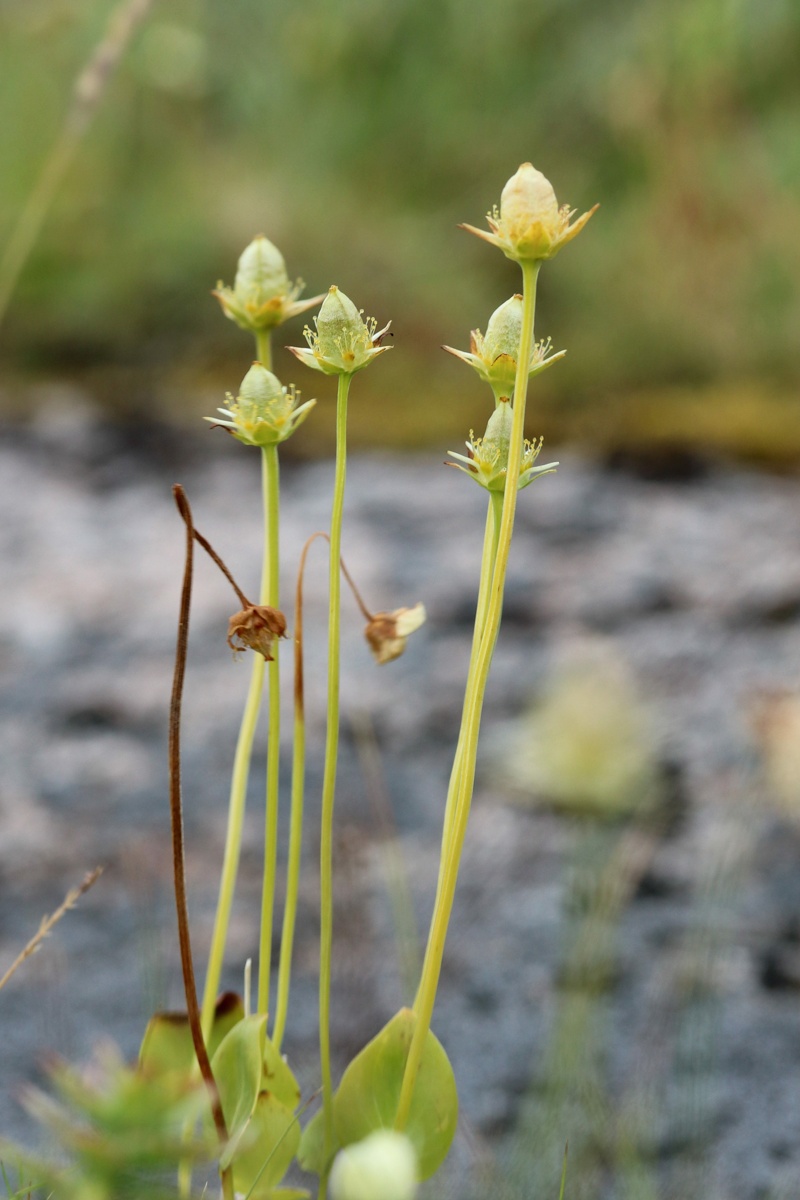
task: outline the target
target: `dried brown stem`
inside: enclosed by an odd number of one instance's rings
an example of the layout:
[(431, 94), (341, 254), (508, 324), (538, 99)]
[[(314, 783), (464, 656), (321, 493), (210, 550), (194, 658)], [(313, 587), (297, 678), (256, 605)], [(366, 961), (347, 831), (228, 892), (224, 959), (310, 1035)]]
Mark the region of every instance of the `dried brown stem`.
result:
[[(200, 1071), (209, 1093), (214, 1121), (220, 1140), (224, 1144), (228, 1139), (228, 1132), (202, 1031), (193, 964), (189, 927), (185, 872), (185, 860), (182, 811), (180, 740), (182, 700), (186, 666), (194, 555), (194, 531), (191, 510), (183, 489), (176, 484), (173, 489), (176, 504), (186, 527), (186, 544), (184, 574), (181, 595), (175, 662), (169, 721), (169, 789), (172, 837), (174, 882), (181, 959), (189, 1025)], [(223, 1172), (223, 1190), (232, 1195), (232, 1183), (227, 1172)]]
[[(374, 616), (367, 608), (359, 591), (342, 558), (340, 558), (340, 566), (342, 573), (352, 592), (360, 611), (367, 622), (374, 621)], [(325, 531), (317, 531), (309, 537), (302, 552), (298, 581), (298, 588), (300, 588), (305, 561), (308, 550), (315, 539), (320, 536), (330, 543), (330, 536)]]
[(214, 562), (226, 578), (231, 585), (237, 597), (244, 608), (253, 607), (252, 603), (241, 590), (237, 584), (233, 576), (222, 559), (213, 548), (206, 538), (194, 529), (194, 538)]
[(0, 979), (0, 989), (2, 989), (23, 963), (27, 959), (36, 953), (45, 939), (60, 920), (94, 884), (103, 872), (103, 867), (97, 867), (86, 875), (81, 883), (68, 891), (62, 903), (50, 916), (43, 918), (38, 930), (26, 945), (8, 969)]

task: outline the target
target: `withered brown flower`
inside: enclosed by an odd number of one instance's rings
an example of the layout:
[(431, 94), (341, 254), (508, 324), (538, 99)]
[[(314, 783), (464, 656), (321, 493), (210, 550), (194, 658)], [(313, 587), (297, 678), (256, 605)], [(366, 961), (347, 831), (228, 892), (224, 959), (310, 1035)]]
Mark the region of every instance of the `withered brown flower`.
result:
[(407, 637), (424, 623), (426, 616), (425, 607), (419, 603), (411, 608), (403, 608), (389, 612), (379, 612), (372, 617), (365, 629), (365, 637), (377, 662), (383, 664), (394, 660), (404, 652)]
[(249, 648), (263, 655), (265, 661), (273, 661), (272, 648), (275, 640), (284, 637), (286, 632), (286, 619), (283, 613), (276, 609), (265, 605), (249, 605), (232, 616), (229, 621), (227, 641), (234, 653), (242, 652)]

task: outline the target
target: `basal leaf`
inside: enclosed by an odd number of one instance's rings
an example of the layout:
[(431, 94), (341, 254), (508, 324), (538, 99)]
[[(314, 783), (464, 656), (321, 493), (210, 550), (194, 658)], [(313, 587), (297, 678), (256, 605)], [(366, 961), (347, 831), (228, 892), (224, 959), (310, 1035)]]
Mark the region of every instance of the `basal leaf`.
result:
[(291, 1111), (295, 1110), (301, 1099), (301, 1090), (290, 1068), (272, 1041), (267, 1036), (264, 1043), (264, 1051), (262, 1081), (262, 1090), (270, 1092), (274, 1096)]
[[(195, 1055), (187, 1013), (177, 1012), (161, 1012), (155, 1014), (148, 1023), (140, 1050), (139, 1061), (140, 1068), (148, 1074), (157, 1077), (172, 1073), (189, 1074), (194, 1067)], [(245, 1016), (241, 999), (233, 992), (223, 993), (217, 1002), (208, 1049), (211, 1058), (225, 1036)]]
[(238, 1022), (221, 1042), (212, 1060), (212, 1068), (228, 1130), (229, 1142), (219, 1162), (223, 1170), (229, 1165), (246, 1131), (260, 1094), (263, 1065), (266, 1019), (265, 1015), (253, 1015)]
[[(393, 1128), (407, 1058), (416, 1021), (413, 1010), (401, 1009), (348, 1066), (334, 1098), (334, 1120), (337, 1137), (343, 1146), (360, 1141), (376, 1129)], [(420, 1179), (426, 1179), (436, 1171), (447, 1155), (457, 1127), (458, 1103), (454, 1075), (445, 1051), (433, 1034), (429, 1031), (423, 1052), (405, 1132), (417, 1151)]]
[(270, 1200), (274, 1190), (283, 1178), (297, 1151), (300, 1139), (300, 1126), (294, 1114), (271, 1093), (264, 1091), (259, 1095), (245, 1132), (233, 1157), (234, 1184), (236, 1192), (253, 1200)]

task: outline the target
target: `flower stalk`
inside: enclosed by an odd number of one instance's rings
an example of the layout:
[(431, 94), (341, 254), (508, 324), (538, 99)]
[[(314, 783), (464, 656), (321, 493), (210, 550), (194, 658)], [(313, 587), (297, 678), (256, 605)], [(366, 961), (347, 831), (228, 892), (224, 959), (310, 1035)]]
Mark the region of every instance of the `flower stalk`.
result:
[(459, 739), (462, 748), (442, 874), (434, 909), (415, 1008), (417, 1019), (405, 1068), (394, 1126), (402, 1132), (408, 1119), (414, 1088), (433, 1011), (473, 791), (479, 728), (486, 685), (501, 618), (506, 574), (515, 514), (524, 439), (524, 425), (529, 367), (533, 342), (536, 286), (540, 263), (536, 260), (524, 260), (521, 264), (523, 275), (523, 318), (514, 392), (513, 417), (508, 456), (508, 464), (497, 541), (497, 552), (488, 595), (484, 625), (470, 671)]
[[(217, 909), (213, 929), (202, 1004), (202, 1020), (204, 1036), (209, 1036), (213, 1022), (216, 999), (218, 994), (241, 850), (247, 790), (252, 752), (263, 690), (266, 662), (262, 654), (253, 654), (251, 676), (236, 746), (229, 799), (228, 819)], [(264, 518), (265, 541), (259, 597), (260, 604), (267, 604), (270, 588), (269, 565), (269, 541), (271, 490), (266, 456), (262, 456), (262, 503)]]
[[(333, 1094), (330, 1047), (330, 1009), (333, 915), (332, 859), (333, 855), (333, 823), (339, 734), (341, 554), (341, 537), (346, 471), (347, 406), (351, 375), (343, 373), (338, 376), (336, 433), (336, 460), (330, 538), (327, 726), (323, 778), (320, 857), (320, 881), (321, 901), (320, 924), (319, 1035), (322, 1085), (325, 1161), (329, 1161), (334, 1141), (333, 1116)], [(323, 1174), (320, 1184), (320, 1197), (324, 1196), (326, 1180)]]
[[(268, 1013), (271, 970), (271, 960), (277, 857), (279, 790), (280, 730), (280, 669), (278, 648), (276, 642), (272, 659), (267, 665), (268, 687), (268, 732), (266, 778), (265, 833), (258, 976), (257, 1011), (264, 1014)], [(279, 467), (277, 445), (265, 445), (262, 450), (266, 531), (264, 561), (265, 604), (274, 609), (279, 609)]]

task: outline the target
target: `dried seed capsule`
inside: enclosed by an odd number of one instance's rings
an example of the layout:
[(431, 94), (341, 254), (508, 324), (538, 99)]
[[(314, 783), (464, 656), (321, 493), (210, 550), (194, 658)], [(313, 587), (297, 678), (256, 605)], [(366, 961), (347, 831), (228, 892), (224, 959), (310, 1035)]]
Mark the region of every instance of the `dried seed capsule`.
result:
[(423, 604), (419, 603), (410, 608), (401, 608), (392, 612), (381, 612), (374, 615), (365, 628), (365, 637), (377, 662), (382, 665), (401, 656), (405, 649), (407, 637), (418, 629), (426, 621), (426, 612)]
[(284, 637), (286, 632), (286, 620), (284, 614), (277, 609), (264, 605), (250, 605), (230, 617), (227, 640), (234, 653), (240, 653), (247, 649), (251, 649), (261, 654), (266, 661), (273, 661), (272, 649), (276, 640)]

